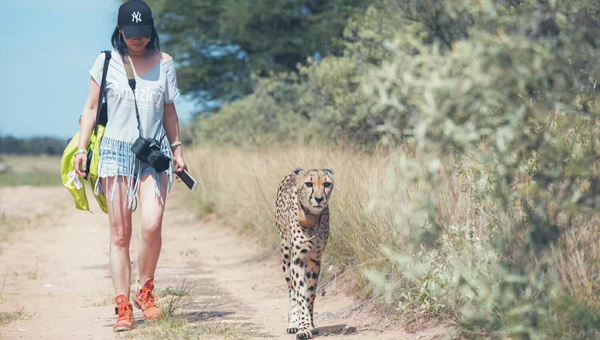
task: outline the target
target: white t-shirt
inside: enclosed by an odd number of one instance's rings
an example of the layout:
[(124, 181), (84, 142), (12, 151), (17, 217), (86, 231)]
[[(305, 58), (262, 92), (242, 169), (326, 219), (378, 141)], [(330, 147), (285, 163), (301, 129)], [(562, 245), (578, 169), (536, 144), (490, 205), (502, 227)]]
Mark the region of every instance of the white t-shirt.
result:
[[(162, 59), (157, 65), (142, 76), (135, 74), (136, 84), (136, 96), (143, 137), (161, 138), (165, 132), (163, 126), (164, 103), (169, 104), (179, 97), (180, 93), (177, 84), (176, 74), (173, 59), (166, 61)], [(105, 131), (104, 138), (127, 143), (133, 143), (139, 136), (138, 126), (135, 109), (133, 93), (129, 85), (125, 68), (120, 54), (116, 51), (112, 51), (107, 76), (106, 96), (108, 121)], [(101, 83), (105, 54), (101, 53), (96, 60), (94, 65), (90, 71), (91, 76), (99, 84)]]

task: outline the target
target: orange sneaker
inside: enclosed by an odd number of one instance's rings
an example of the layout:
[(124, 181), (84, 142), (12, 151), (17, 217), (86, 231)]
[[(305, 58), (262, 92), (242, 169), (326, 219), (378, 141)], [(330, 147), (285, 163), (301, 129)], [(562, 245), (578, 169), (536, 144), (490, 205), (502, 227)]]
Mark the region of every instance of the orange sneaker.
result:
[(126, 295), (122, 294), (116, 297), (115, 300), (117, 307), (115, 307), (115, 312), (118, 316), (117, 322), (113, 325), (113, 332), (128, 331), (132, 329), (134, 324), (133, 311), (131, 305)]
[(156, 304), (157, 297), (152, 293), (153, 287), (154, 289), (153, 279), (149, 278), (142, 287), (137, 289), (134, 295), (134, 303), (136, 307), (142, 310), (143, 315), (146, 320), (153, 320), (161, 318), (161, 314), (160, 310)]

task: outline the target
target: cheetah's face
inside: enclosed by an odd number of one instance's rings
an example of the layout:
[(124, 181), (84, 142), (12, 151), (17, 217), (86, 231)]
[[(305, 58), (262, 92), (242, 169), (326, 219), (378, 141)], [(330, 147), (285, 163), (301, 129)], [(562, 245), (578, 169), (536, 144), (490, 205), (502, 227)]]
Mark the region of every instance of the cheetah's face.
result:
[(331, 193), (334, 186), (334, 172), (329, 168), (325, 168), (320, 170), (316, 169), (305, 171), (301, 169), (295, 169), (296, 179), (296, 183), (300, 202), (302, 206), (313, 214), (320, 214), (323, 209), (328, 206)]

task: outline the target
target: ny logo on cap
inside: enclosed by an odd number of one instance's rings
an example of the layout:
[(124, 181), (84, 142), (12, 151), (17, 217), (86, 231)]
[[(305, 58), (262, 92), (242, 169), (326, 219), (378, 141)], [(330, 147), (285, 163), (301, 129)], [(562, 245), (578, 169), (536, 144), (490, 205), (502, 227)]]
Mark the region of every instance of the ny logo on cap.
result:
[(141, 17), (141, 13), (139, 12), (133, 12), (132, 15), (132, 22), (140, 22), (142, 21)]

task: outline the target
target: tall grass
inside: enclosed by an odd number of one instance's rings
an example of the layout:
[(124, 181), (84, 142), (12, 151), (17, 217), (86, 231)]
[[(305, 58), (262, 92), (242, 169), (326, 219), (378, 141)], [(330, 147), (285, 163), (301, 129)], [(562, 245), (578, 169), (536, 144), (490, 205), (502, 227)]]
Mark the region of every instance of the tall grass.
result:
[[(325, 267), (330, 276), (336, 276), (346, 272), (354, 273), (356, 287), (365, 287), (363, 269), (374, 268), (382, 269), (391, 275), (400, 275), (398, 266), (391, 262), (386, 250), (390, 249), (413, 252), (412, 238), (414, 234), (408, 221), (397, 221), (400, 215), (396, 209), (403, 206), (410, 209), (411, 195), (415, 189), (409, 184), (398, 190), (399, 179), (409, 174), (403, 173), (396, 161), (398, 155), (412, 152), (409, 147), (395, 151), (381, 150), (367, 152), (349, 147), (328, 148), (324, 146), (259, 147), (246, 149), (214, 146), (197, 148), (188, 158), (199, 160), (190, 166), (199, 180), (198, 209), (203, 212), (213, 212), (225, 220), (259, 236), (266, 246), (277, 247), (278, 236), (274, 221), (276, 192), (280, 181), (296, 167), (309, 168), (332, 167), (335, 173), (335, 186), (331, 200), (331, 236), (325, 253), (326, 261)], [(439, 194), (440, 212), (448, 222), (458, 226), (452, 240), (456, 244), (477, 237), (484, 239), (489, 235), (484, 216), (479, 215), (470, 200), (469, 194), (461, 189), (463, 182), (460, 178), (448, 177), (444, 182), (444, 186)]]
[[(301, 146), (240, 148), (220, 146), (205, 146), (193, 150), (187, 159), (199, 160), (189, 165), (199, 181), (198, 210), (204, 213), (214, 213), (226, 222), (258, 237), (265, 246), (277, 248), (278, 235), (274, 221), (276, 191), (281, 180), (296, 167), (311, 168), (332, 167), (335, 172), (335, 186), (331, 201), (331, 233), (323, 264), (325, 280), (332, 280), (343, 275), (354, 284), (356, 291), (387, 298), (408, 318), (437, 318), (462, 324), (469, 320), (464, 328), (478, 335), (479, 324), (485, 324), (484, 329), (501, 329), (504, 321), (497, 315), (498, 308), (513, 311), (511, 319), (523, 318), (515, 310), (530, 299), (564, 296), (569, 298), (554, 301), (549, 308), (564, 311), (565, 306), (577, 306), (576, 314), (586, 316), (589, 329), (595, 322), (591, 312), (597, 303), (599, 249), (597, 245), (600, 232), (596, 217), (588, 219), (583, 215), (552, 250), (552, 263), (546, 271), (546, 280), (557, 280), (557, 286), (547, 286), (535, 276), (514, 276), (506, 267), (508, 251), (500, 250), (525, 245), (527, 235), (515, 235), (509, 226), (514, 224), (519, 212), (509, 216), (495, 208), (491, 202), (476, 195), (473, 189), (479, 185), (463, 168), (462, 162), (449, 154), (436, 170), (438, 180), (435, 187), (413, 180), (432, 168), (409, 145), (393, 150), (362, 151), (351, 147)], [(435, 239), (436, 247), (427, 247), (427, 230), (422, 228), (425, 218), (419, 209), (425, 204), (431, 204), (444, 227)], [(514, 296), (510, 287), (523, 286), (523, 295)], [(581, 330), (581, 324), (572, 327), (568, 322), (560, 325)], [(546, 328), (555, 328), (558, 324), (547, 321)], [(407, 158), (417, 161), (408, 165), (402, 160)], [(374, 281), (387, 283), (371, 285)], [(563, 320), (572, 317), (564, 314)]]

